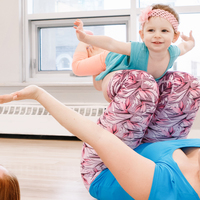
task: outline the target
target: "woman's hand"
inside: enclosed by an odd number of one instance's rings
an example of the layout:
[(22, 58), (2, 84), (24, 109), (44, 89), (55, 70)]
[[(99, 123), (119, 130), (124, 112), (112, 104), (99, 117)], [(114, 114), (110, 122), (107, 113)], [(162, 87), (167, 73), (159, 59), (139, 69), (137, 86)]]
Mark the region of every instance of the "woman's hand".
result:
[(37, 86), (33, 85), (32, 85), (30, 86), (29, 86), (19, 91), (17, 91), (13, 93), (4, 95), (0, 95), (0, 104), (6, 103), (17, 100), (32, 99), (37, 100), (39, 96), (42, 91), (42, 89)]

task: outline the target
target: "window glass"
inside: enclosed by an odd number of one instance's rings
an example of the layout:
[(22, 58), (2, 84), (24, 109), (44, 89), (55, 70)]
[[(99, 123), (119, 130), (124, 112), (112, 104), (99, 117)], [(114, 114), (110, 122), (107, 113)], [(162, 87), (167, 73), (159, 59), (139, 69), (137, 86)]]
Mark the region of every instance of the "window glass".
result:
[(159, 4), (157, 3), (164, 4), (165, 4), (173, 6), (185, 6), (200, 5), (200, 0), (189, 0), (191, 1), (185, 0), (161, 0), (163, 1), (159, 0), (138, 0), (137, 2), (137, 6), (141, 8), (143, 8), (153, 4)]
[(29, 14), (38, 13), (47, 13), (62, 12), (81, 11), (100, 10), (119, 9), (125, 9), (130, 8), (130, 0), (117, 1), (115, 0), (27, 0), (28, 2), (28, 12)]
[[(71, 66), (73, 55), (79, 41), (77, 40), (74, 28), (72, 27), (63, 27), (57, 28), (41, 28), (39, 32), (40, 36), (39, 55), (40, 64), (39, 62), (39, 71), (67, 71), (71, 70)], [(126, 24), (122, 24), (118, 25), (114, 25), (94, 26), (84, 26), (84, 29), (92, 31), (95, 35), (106, 35), (116, 39), (117, 40), (126, 42), (127, 40), (127, 29)]]

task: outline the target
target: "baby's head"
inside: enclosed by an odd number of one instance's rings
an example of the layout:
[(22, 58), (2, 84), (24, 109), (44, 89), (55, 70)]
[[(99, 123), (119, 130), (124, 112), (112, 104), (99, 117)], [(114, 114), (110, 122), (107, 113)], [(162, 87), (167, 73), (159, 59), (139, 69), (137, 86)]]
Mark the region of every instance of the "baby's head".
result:
[(12, 174), (2, 166), (0, 164), (0, 199), (13, 200), (20, 200), (20, 189), (18, 181), (15, 175)]
[(168, 21), (169, 21), (173, 28), (175, 33), (179, 32), (178, 31), (179, 20), (179, 16), (178, 15), (174, 9), (167, 5), (161, 4), (156, 4), (149, 7), (148, 7), (144, 10), (142, 12), (139, 18), (140, 24), (141, 22), (142, 30), (146, 22), (147, 24), (148, 22), (148, 20), (152, 17), (160, 17), (166, 19)]

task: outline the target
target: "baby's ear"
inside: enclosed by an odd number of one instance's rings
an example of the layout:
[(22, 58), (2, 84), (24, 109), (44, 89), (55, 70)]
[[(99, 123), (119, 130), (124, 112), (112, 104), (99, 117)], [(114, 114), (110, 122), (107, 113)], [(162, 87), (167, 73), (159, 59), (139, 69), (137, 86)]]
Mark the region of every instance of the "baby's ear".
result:
[(143, 30), (139, 30), (139, 33), (142, 40), (144, 39), (144, 35)]
[(177, 33), (174, 33), (174, 37), (172, 41), (174, 43), (177, 41), (180, 35), (180, 32), (178, 30)]

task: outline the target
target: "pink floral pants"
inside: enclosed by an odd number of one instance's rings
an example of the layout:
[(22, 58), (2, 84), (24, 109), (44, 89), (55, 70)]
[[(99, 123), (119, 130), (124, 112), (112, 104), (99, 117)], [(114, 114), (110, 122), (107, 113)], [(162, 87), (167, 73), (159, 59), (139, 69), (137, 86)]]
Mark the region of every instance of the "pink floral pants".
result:
[[(116, 73), (110, 82), (108, 88), (108, 95), (112, 101), (97, 122), (100, 126), (114, 134), (126, 144), (133, 149), (142, 144), (140, 143), (162, 141), (162, 140), (173, 139), (186, 138), (192, 125), (200, 105), (200, 85), (198, 80), (189, 74), (182, 72), (167, 72), (157, 83), (153, 77), (144, 71), (136, 70), (125, 70)], [(85, 185), (88, 190), (92, 182), (106, 167), (100, 158), (92, 147), (85, 143), (84, 142), (82, 151), (81, 168), (81, 175)]]

